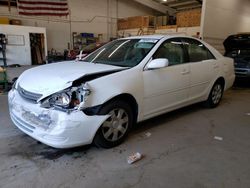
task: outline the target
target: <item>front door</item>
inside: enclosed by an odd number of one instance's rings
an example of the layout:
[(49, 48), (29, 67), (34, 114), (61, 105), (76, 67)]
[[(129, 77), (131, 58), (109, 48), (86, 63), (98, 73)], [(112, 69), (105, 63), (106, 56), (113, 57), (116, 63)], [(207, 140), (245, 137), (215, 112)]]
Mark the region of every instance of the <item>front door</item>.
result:
[(153, 56), (152, 59), (162, 58), (166, 58), (169, 62), (169, 66), (164, 68), (153, 70), (144, 70), (143, 74), (144, 84), (144, 118), (146, 119), (151, 117), (171, 110), (175, 108), (184, 104), (188, 99), (188, 93), (190, 77), (190, 66), (186, 63), (187, 57), (182, 44), (180, 40), (175, 38), (166, 40), (158, 49)]

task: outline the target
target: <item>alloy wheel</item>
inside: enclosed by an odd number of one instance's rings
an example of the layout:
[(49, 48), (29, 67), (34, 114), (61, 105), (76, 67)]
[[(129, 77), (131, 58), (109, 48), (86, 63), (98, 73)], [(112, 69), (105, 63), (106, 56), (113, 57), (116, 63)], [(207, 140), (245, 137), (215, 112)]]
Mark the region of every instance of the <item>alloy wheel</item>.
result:
[(128, 128), (129, 121), (129, 117), (127, 113), (124, 109), (120, 108), (118, 108), (113, 110), (109, 112), (110, 117), (103, 123), (102, 128), (102, 133), (104, 137), (106, 140), (114, 142), (118, 140), (124, 136)]
[(213, 89), (212, 94), (212, 100), (214, 104), (220, 103), (219, 102), (222, 96), (222, 86), (220, 84), (216, 84)]

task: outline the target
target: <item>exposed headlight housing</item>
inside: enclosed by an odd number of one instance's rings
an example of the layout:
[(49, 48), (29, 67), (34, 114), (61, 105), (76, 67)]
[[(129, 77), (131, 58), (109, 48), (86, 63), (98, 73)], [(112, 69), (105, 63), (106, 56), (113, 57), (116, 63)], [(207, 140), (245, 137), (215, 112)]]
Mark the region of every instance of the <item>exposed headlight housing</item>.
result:
[(55, 106), (68, 107), (71, 101), (71, 98), (69, 94), (67, 93), (60, 93), (58, 94), (52, 95), (52, 96), (49, 100), (50, 105)]
[(79, 106), (84, 103), (87, 99), (91, 92), (87, 85), (88, 84), (82, 84), (81, 86), (77, 87), (72, 87), (67, 89), (63, 91), (52, 95), (46, 99), (41, 103), (41, 106), (47, 108), (54, 107), (58, 107), (62, 109), (79, 109)]

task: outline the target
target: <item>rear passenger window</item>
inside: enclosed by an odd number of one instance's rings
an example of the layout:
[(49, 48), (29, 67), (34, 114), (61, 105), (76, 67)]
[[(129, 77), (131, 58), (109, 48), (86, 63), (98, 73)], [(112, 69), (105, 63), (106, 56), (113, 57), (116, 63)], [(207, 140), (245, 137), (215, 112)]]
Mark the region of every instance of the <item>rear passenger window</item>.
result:
[(168, 59), (170, 67), (172, 65), (176, 65), (181, 64), (185, 62), (184, 58), (185, 56), (183, 46), (181, 42), (177, 39), (171, 39), (173, 40), (168, 40), (166, 41), (161, 45), (153, 56), (153, 59), (161, 58), (165, 58)]
[(189, 62), (197, 62), (210, 59), (215, 59), (213, 55), (202, 43), (198, 41), (193, 39), (189, 39), (185, 38), (186, 39), (182, 39), (183, 43), (187, 50), (189, 55)]

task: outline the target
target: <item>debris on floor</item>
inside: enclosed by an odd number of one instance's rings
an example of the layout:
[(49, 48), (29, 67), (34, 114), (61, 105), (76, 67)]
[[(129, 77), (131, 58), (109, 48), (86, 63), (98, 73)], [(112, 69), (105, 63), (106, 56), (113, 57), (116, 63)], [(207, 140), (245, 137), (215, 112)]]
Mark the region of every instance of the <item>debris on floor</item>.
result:
[(146, 137), (150, 137), (152, 134), (150, 132), (146, 132), (145, 135)]
[(74, 159), (81, 158), (81, 154), (77, 152), (74, 152), (72, 155)]
[(223, 139), (223, 138), (218, 136), (214, 136), (214, 139), (217, 140), (222, 141)]
[(141, 154), (138, 152), (135, 153), (129, 156), (127, 160), (128, 164), (133, 164), (135, 162), (140, 160), (141, 158), (142, 160), (142, 154)]
[(138, 135), (139, 139), (140, 140), (144, 140), (150, 138), (152, 135), (152, 133), (148, 132), (144, 132)]
[(250, 113), (246, 113), (247, 116), (250, 116)]

